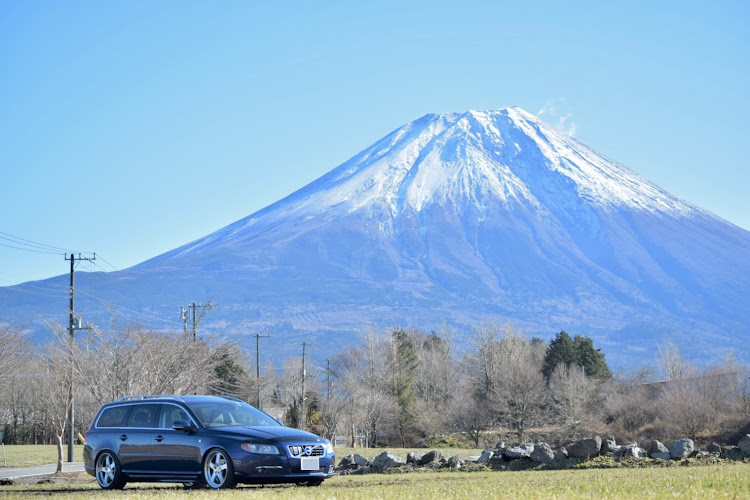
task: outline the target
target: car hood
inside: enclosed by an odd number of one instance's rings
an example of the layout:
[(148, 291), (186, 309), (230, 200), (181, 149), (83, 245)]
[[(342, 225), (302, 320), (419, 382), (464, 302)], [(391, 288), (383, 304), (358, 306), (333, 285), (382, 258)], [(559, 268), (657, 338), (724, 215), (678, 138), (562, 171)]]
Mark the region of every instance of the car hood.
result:
[(214, 428), (214, 431), (219, 430), (237, 435), (269, 440), (293, 441), (298, 440), (317, 442), (325, 442), (325, 439), (311, 433), (297, 429), (279, 426), (251, 426), (245, 427), (230, 426)]

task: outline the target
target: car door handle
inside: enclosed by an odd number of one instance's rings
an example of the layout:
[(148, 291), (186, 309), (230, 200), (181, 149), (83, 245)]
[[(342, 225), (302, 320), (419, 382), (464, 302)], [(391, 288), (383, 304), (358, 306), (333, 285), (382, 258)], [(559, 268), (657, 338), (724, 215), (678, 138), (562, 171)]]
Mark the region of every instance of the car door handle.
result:
[(164, 439), (162, 435), (158, 435), (155, 439), (157, 442), (161, 442)]
[(126, 441), (127, 439), (127, 435), (124, 434), (120, 436), (120, 440), (122, 441)]

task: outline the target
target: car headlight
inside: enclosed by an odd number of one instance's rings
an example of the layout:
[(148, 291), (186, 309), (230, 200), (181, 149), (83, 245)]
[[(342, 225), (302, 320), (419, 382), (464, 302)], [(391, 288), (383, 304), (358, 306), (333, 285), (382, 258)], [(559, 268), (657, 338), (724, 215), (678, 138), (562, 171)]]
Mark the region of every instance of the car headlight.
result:
[(329, 442), (323, 444), (324, 450), (326, 455), (329, 454), (333, 454), (334, 452), (333, 445)]
[(277, 447), (272, 445), (265, 444), (247, 443), (242, 443), (241, 448), (246, 451), (251, 453), (260, 454), (278, 455), (279, 451)]

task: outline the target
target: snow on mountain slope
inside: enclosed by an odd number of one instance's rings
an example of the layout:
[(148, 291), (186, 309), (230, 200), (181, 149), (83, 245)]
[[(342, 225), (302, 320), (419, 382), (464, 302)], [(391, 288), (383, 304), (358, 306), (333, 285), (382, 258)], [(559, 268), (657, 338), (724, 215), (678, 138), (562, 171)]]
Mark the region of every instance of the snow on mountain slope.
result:
[(592, 336), (614, 363), (652, 362), (655, 343), (669, 337), (681, 344), (689, 356), (699, 357), (733, 348), (750, 362), (750, 240), (750, 233), (679, 199), (519, 108), (425, 116), (397, 129), (325, 175), (278, 202), (209, 235), (121, 272), (102, 277), (97, 289), (132, 310), (169, 308), (162, 296), (183, 295), (185, 302), (210, 298), (221, 306), (210, 313), (217, 327), (238, 337), (261, 329), (288, 338), (313, 335), (321, 348), (339, 346), (366, 324), (434, 329), (444, 322), (464, 331), (489, 318), (512, 320), (530, 334), (549, 337), (562, 330)]
[(611, 210), (623, 207), (672, 215), (698, 214), (702, 212), (655, 186), (628, 169), (608, 160), (564, 133), (555, 129), (520, 109), (510, 108), (491, 112), (470, 111), (463, 114), (427, 115), (395, 131), (321, 178), (279, 202), (215, 233), (160, 257), (165, 258), (197, 250), (206, 245), (230, 241), (257, 226), (259, 231), (267, 227), (319, 218), (329, 219), (361, 211), (378, 222), (382, 231), (392, 230), (394, 220), (407, 211), (419, 212), (431, 204), (480, 207), (500, 203), (509, 208), (511, 203), (530, 207), (548, 216), (562, 210), (571, 211), (570, 217), (585, 215), (582, 206), (593, 206)]

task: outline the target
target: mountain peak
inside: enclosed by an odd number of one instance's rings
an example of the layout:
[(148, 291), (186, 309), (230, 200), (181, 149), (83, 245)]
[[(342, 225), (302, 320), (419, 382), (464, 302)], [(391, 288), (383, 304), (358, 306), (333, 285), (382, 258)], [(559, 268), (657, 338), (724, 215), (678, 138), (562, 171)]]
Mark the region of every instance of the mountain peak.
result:
[(650, 183), (632, 171), (610, 160), (519, 107), (485, 111), (470, 110), (462, 113), (427, 114), (395, 130), (315, 181), (276, 203), (207, 237), (172, 252), (180, 253), (232, 238), (249, 227), (268, 228), (283, 225), (311, 225), (355, 213), (361, 214), (391, 236), (403, 217), (417, 216), (429, 207), (436, 206), (452, 212), (494, 213), (496, 217), (512, 217), (517, 210), (533, 210), (544, 223), (563, 226), (577, 219), (593, 221), (597, 210), (618, 210), (624, 208), (664, 215), (705, 213)]
[[(745, 302), (750, 293), (750, 233), (689, 205), (518, 107), (496, 110), (426, 115), (397, 129), (320, 178), (270, 206), (209, 235), (110, 277), (96, 289), (110, 301), (131, 310), (174, 312), (163, 299), (165, 291), (186, 301), (204, 297), (222, 304), (210, 317), (223, 332), (241, 337), (251, 331), (276, 331), (289, 349), (301, 335), (316, 337), (320, 350), (340, 348), (364, 325), (416, 327), (428, 331), (443, 322), (464, 332), (489, 319), (511, 320), (530, 334), (547, 337), (563, 329), (597, 338), (610, 360), (619, 357), (636, 366), (642, 353), (664, 338), (676, 338), (696, 356), (730, 347), (750, 357), (750, 314)], [(43, 308), (33, 305), (20, 323), (60, 307), (56, 299)]]
[(630, 170), (606, 158), (568, 135), (518, 107), (497, 110), (427, 115), (396, 130), (336, 169), (325, 178), (332, 182), (315, 185), (326, 189), (325, 200), (314, 200), (317, 207), (324, 210), (344, 203), (351, 210), (375, 202), (388, 204), (395, 217), (401, 209), (409, 208), (419, 211), (427, 204), (438, 202), (476, 201), (475, 194), (482, 193), (485, 200), (492, 198), (505, 205), (511, 199), (538, 207), (545, 205), (552, 188), (555, 198), (574, 196), (605, 207), (627, 206), (654, 212), (687, 212), (695, 209), (650, 183)]

